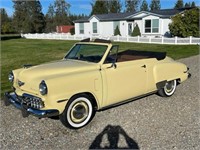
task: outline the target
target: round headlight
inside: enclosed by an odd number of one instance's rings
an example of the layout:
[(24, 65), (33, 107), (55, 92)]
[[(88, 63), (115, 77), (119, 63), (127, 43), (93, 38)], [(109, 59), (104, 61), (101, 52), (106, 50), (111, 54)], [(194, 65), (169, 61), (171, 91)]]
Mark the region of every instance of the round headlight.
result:
[(43, 95), (47, 94), (47, 90), (48, 92), (47, 87), (47, 86), (45, 82), (46, 81), (42, 81), (39, 86), (39, 90), (41, 94), (42, 95)]
[(8, 76), (8, 80), (11, 82), (15, 81), (14, 80), (14, 76), (13, 72), (10, 72)]

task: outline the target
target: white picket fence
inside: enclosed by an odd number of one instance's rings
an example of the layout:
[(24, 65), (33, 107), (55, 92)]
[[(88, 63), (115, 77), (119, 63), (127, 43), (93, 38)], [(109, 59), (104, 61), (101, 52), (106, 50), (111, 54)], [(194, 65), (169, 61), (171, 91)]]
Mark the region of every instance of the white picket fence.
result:
[[(91, 39), (100, 38), (114, 41), (125, 42), (130, 42), (143, 43), (147, 43), (164, 44), (184, 44), (182, 45), (194, 44), (192, 45), (200, 44), (200, 38), (190, 37), (192, 36), (185, 38), (175, 37), (171, 38), (163, 37), (142, 37), (138, 36), (134, 37), (129, 36), (125, 37), (121, 36), (100, 36), (90, 36)], [(21, 34), (22, 37), (29, 39), (47, 39), (64, 40), (81, 40), (89, 37), (87, 36), (80, 36), (72, 35), (64, 33), (44, 33), (40, 34), (36, 33), (37, 34)]]

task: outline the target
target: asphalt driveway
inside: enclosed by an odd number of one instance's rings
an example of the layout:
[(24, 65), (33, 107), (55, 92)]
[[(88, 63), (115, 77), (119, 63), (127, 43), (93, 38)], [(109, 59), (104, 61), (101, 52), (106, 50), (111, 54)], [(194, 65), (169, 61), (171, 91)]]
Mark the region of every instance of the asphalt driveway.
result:
[(67, 150), (80, 149), (110, 148), (153, 149), (200, 149), (200, 114), (199, 71), (199, 56), (189, 57), (178, 61), (185, 63), (190, 69), (192, 76), (189, 80), (178, 86), (176, 93), (171, 98), (163, 98), (156, 95), (152, 95), (117, 107), (96, 113), (96, 115), (91, 123), (87, 126), (78, 130), (72, 130), (65, 128), (57, 118), (53, 119), (48, 118), (40, 119), (30, 115), (28, 118), (23, 118), (20, 110), (15, 109), (13, 106), (5, 107), (1, 101), (0, 112), (1, 117), (0, 124), (0, 149), (49, 149), (63, 149)]

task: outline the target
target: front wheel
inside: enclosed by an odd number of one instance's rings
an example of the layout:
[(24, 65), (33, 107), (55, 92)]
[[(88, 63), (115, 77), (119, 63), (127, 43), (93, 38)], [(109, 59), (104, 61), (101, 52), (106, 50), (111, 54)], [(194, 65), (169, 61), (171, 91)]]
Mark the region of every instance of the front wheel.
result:
[(177, 81), (175, 80), (171, 80), (173, 81), (169, 81), (165, 84), (164, 88), (160, 89), (158, 92), (159, 95), (165, 97), (169, 97), (173, 95), (176, 89), (177, 83)]
[(84, 95), (80, 95), (73, 97), (68, 103), (64, 111), (60, 116), (60, 119), (63, 124), (67, 127), (75, 129), (81, 128), (88, 124), (91, 121), (95, 114), (95, 111), (91, 101), (89, 97), (90, 96)]

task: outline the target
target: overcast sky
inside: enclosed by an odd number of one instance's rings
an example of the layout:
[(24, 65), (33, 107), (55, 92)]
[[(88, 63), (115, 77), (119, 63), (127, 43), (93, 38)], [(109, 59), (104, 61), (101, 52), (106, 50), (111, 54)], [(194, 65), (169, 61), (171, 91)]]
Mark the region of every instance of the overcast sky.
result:
[[(65, 0), (71, 5), (70, 9), (70, 13), (75, 14), (83, 14), (81, 13), (88, 15), (90, 14), (92, 7), (91, 9), (91, 4), (92, 0)], [(5, 8), (9, 16), (11, 16), (12, 15), (14, 10), (13, 8), (13, 4), (12, 0), (0, 0), (0, 8)], [(173, 8), (177, 0), (161, 0), (161, 7), (162, 9)], [(49, 4), (53, 4), (54, 0), (40, 0), (43, 10), (42, 10), (45, 15), (48, 9)], [(184, 0), (184, 4), (186, 2), (190, 2), (194, 1), (198, 7), (199, 5), (200, 7), (200, 0)], [(150, 4), (151, 0), (147, 0), (148, 4)], [(126, 2), (124, 1), (126, 0), (121, 0), (122, 3)]]

